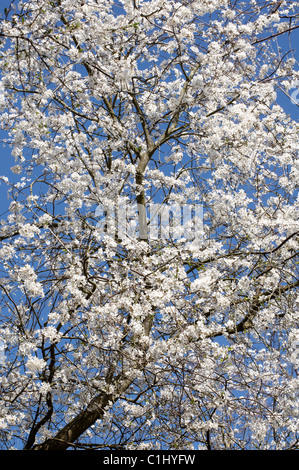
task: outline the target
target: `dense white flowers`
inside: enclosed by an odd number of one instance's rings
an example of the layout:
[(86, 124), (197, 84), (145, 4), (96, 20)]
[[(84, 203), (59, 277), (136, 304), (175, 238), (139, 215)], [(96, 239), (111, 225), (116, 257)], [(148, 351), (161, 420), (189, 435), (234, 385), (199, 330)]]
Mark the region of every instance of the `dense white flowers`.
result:
[(0, 88), (0, 123), (12, 151), (12, 184), (5, 175), (0, 180), (9, 187), (9, 202), (0, 227), (0, 329), (5, 351), (0, 380), (0, 447), (53, 450), (99, 443), (102, 448), (118, 445), (130, 449), (281, 449), (298, 448), (299, 394), (298, 367), (298, 301), (299, 203), (298, 125), (278, 102), (281, 91), (295, 103), (298, 75), (295, 57), (286, 48), (283, 32), (295, 32), (299, 21), (297, 2), (229, 2), (225, 0), (121, 0), (62, 0), (58, 2), (22, 0), (1, 23)]
[(46, 362), (42, 359), (37, 358), (32, 356), (33, 357), (29, 357), (26, 363), (26, 365), (27, 369), (31, 372), (41, 372), (46, 366)]
[(20, 227), (19, 234), (22, 236), (28, 238), (32, 238), (40, 233), (40, 232), (39, 228), (33, 225), (29, 224), (24, 224)]
[(28, 264), (26, 264), (26, 265), (19, 268), (16, 273), (16, 278), (32, 296), (40, 296), (42, 297), (44, 295), (43, 288), (41, 283), (37, 281), (37, 275), (35, 272), (33, 267)]

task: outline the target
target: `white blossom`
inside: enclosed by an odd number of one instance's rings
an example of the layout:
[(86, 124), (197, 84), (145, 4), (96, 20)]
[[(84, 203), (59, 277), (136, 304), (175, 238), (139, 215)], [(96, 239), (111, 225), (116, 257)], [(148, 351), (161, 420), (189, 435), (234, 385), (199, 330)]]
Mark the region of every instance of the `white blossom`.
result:
[(88, 449), (90, 444), (110, 449), (119, 446), (130, 449), (298, 449), (298, 306), (299, 200), (298, 127), (296, 112), (298, 73), (294, 38), (299, 19), (297, 2), (229, 2), (225, 0), (121, 0), (62, 0), (55, 2), (23, 0), (7, 11), (1, 24), (0, 85), (0, 124), (13, 175), (0, 176), (1, 184), (9, 189), (0, 226), (0, 329), (5, 358), (1, 363), (0, 446), (12, 449)]
[(31, 372), (40, 372), (45, 368), (46, 364), (46, 362), (42, 359), (32, 356), (33, 357), (29, 357), (26, 363), (26, 365), (27, 369)]

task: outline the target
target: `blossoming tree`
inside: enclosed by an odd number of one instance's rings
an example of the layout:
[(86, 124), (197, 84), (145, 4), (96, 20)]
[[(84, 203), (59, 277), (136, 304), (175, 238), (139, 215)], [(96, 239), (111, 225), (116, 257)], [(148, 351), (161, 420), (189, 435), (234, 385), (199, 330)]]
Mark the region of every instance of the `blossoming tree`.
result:
[[(280, 41), (290, 40), (298, 27), (299, 11), (297, 1), (163, 0), (22, 0), (4, 11), (0, 33), (1, 45), (0, 120), (14, 159), (12, 180), (1, 178), (9, 187), (10, 206), (0, 229), (1, 342), (5, 347), (5, 359), (1, 362), (0, 435), (1, 449), (55, 450), (72, 449), (298, 449), (299, 396), (298, 367), (298, 298), (299, 201), (298, 126), (277, 103), (277, 92), (289, 94), (298, 77), (291, 49), (280, 48)], [(150, 202), (162, 208), (203, 208), (203, 233), (200, 237), (197, 217), (190, 217), (189, 236), (169, 230), (167, 236), (161, 236), (161, 223), (149, 215)], [(135, 224), (139, 230), (110, 230), (117, 215), (128, 225)], [(139, 219), (126, 216), (129, 208)], [(171, 215), (165, 225), (173, 228)]]

